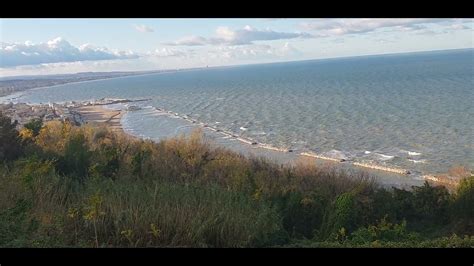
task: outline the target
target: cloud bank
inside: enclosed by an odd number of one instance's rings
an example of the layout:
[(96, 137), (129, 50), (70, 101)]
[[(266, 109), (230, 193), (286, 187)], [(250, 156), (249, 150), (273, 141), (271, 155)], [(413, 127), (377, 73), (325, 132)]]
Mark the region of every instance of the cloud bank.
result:
[(89, 44), (85, 44), (78, 47), (73, 46), (67, 41), (59, 37), (44, 43), (35, 44), (30, 42), (20, 43), (1, 43), (0, 48), (0, 67), (11, 67), (25, 65), (31, 65), (47, 63), (70, 62), (82, 61), (101, 60), (130, 59), (137, 58), (139, 56), (130, 51), (122, 51), (110, 50), (106, 48), (95, 47)]
[(222, 45), (227, 45), (231, 46), (236, 45), (243, 45), (254, 44), (255, 41), (265, 41), (285, 39), (304, 38), (309, 38), (313, 36), (309, 34), (297, 32), (293, 33), (287, 32), (278, 32), (268, 29), (262, 31), (247, 25), (243, 29), (233, 30), (227, 27), (217, 27), (215, 37), (207, 38), (200, 36), (188, 36), (173, 42), (164, 43), (167, 45), (184, 46)]
[(390, 28), (395, 30), (404, 31), (419, 30), (427, 28), (424, 24), (435, 23), (452, 22), (452, 19), (317, 19), (307, 22), (301, 23), (300, 27), (306, 30), (318, 32), (314, 35), (321, 37), (346, 35), (350, 34), (367, 33), (382, 29), (386, 29)]

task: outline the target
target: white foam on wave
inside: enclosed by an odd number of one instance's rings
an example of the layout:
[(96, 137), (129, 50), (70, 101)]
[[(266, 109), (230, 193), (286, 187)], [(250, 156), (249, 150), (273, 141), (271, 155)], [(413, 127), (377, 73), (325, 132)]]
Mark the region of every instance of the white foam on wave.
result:
[(424, 159), (420, 160), (416, 160), (410, 159), (408, 160), (416, 164), (417, 163), (426, 163), (426, 160)]
[(377, 153), (376, 153), (381, 159), (382, 160), (384, 161), (393, 159), (394, 157), (395, 156), (388, 155)]
[(410, 156), (418, 156), (422, 154), (422, 153), (417, 152), (413, 151), (403, 150), (404, 149), (400, 150), (401, 153), (405, 153), (409, 155)]
[(245, 127), (240, 127), (240, 131), (241, 130), (245, 131), (249, 129)]
[(365, 154), (371, 154), (371, 151), (364, 151)]

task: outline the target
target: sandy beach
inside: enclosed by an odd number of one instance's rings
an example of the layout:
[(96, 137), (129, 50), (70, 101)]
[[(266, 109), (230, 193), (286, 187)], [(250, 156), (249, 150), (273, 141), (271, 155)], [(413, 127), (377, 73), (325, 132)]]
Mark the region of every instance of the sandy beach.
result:
[(115, 110), (106, 108), (102, 105), (92, 105), (90, 106), (82, 106), (75, 109), (75, 111), (79, 112), (84, 120), (85, 120), (87, 124), (91, 124), (104, 125), (108, 127), (112, 130), (116, 132), (124, 132), (120, 121), (123, 115), (123, 111), (119, 110)]

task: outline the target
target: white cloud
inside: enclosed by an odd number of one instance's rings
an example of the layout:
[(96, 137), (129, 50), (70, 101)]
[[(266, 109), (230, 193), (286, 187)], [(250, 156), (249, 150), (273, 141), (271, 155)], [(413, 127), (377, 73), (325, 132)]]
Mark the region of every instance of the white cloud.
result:
[(455, 30), (460, 30), (471, 29), (471, 28), (465, 25), (460, 23), (455, 23), (457, 24), (453, 24), (449, 26), (450, 29)]
[(246, 60), (253, 59), (266, 59), (288, 57), (293, 57), (298, 56), (302, 54), (299, 50), (292, 46), (290, 43), (286, 42), (281, 46), (274, 47), (269, 45), (261, 44), (257, 44), (242, 46), (220, 46), (216, 49), (209, 51), (209, 55), (211, 58), (228, 59)]
[(130, 59), (139, 57), (131, 51), (124, 51), (110, 50), (106, 48), (95, 47), (89, 44), (85, 44), (78, 47), (73, 46), (67, 41), (59, 37), (44, 43), (35, 44), (30, 42), (20, 43), (1, 43), (0, 48), (0, 67), (10, 67), (24, 65), (32, 65), (46, 63), (73, 62), (78, 61), (101, 60)]
[(277, 55), (282, 56), (295, 56), (302, 55), (302, 52), (298, 49), (293, 46), (288, 42), (287, 42), (279, 49), (277, 49)]
[(149, 56), (164, 57), (185, 57), (191, 54), (192, 52), (192, 50), (187, 52), (177, 49), (171, 48), (167, 48), (166, 47), (159, 49), (159, 48), (153, 51), (148, 53)]
[(186, 36), (188, 37), (184, 37), (174, 42), (166, 43), (163, 44), (167, 45), (186, 46), (200, 46), (205, 45), (209, 42), (208, 41), (206, 38), (199, 36)]
[(435, 23), (439, 23), (451, 21), (447, 19), (319, 19), (299, 24), (305, 30), (317, 31), (316, 36), (324, 37), (329, 36), (337, 36), (349, 34), (366, 33), (373, 32), (378, 30), (391, 28), (400, 31), (420, 30), (425, 28), (424, 24)]
[(143, 25), (134, 25), (135, 29), (140, 32), (154, 32), (154, 29), (148, 26), (141, 24)]
[(247, 25), (243, 29), (233, 30), (227, 27), (217, 27), (215, 37), (207, 38), (200, 36), (191, 36), (185, 37), (174, 42), (164, 43), (167, 45), (197, 46), (208, 45), (247, 45), (252, 44), (256, 41), (265, 41), (285, 39), (304, 38), (309, 38), (313, 36), (307, 33), (296, 32), (292, 33), (288, 32), (278, 32), (270, 30), (271, 29), (259, 30)]

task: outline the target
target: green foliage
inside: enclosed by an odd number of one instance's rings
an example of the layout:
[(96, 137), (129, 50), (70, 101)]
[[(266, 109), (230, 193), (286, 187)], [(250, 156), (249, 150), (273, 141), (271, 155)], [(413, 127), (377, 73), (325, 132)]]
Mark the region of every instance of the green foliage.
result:
[(328, 203), (326, 198), (315, 191), (309, 195), (305, 196), (301, 193), (295, 192), (291, 192), (278, 198), (273, 198), (272, 200), (279, 208), (282, 216), (284, 229), (288, 231), (293, 238), (312, 238), (315, 231), (321, 227), (323, 217)]
[(66, 144), (65, 148), (64, 155), (59, 159), (58, 166), (60, 172), (66, 175), (70, 175), (74, 177), (83, 182), (87, 175), (91, 160), (91, 153), (87, 144), (85, 137), (82, 133), (79, 133), (71, 136)]
[(453, 204), (453, 214), (454, 218), (457, 222), (457, 229), (465, 233), (472, 235), (474, 234), (474, 176), (470, 176), (462, 180), (455, 194), (455, 200)]
[(456, 217), (464, 219), (474, 221), (474, 176), (465, 178), (461, 181), (455, 195), (455, 205)]
[[(332, 247), (473, 247), (473, 176), (464, 180), (452, 196), (444, 187), (435, 187), (428, 184), (408, 190), (378, 188), (362, 174), (319, 168), (312, 165), (281, 166), (260, 158), (248, 158), (221, 148), (213, 148), (197, 133), (190, 138), (176, 138), (155, 143), (128, 138), (102, 128), (76, 127), (66, 123), (50, 122), (44, 125), (35, 137), (30, 136), (34, 129), (28, 129), (23, 136), (28, 139), (26, 156), (0, 168), (0, 245), (30, 247), (256, 247), (279, 246)], [(18, 134), (8, 119), (11, 136), (18, 138)]]
[(23, 247), (29, 245), (29, 237), (31, 233), (36, 229), (37, 225), (33, 220), (28, 219), (28, 212), (31, 208), (31, 202), (24, 200), (20, 200), (16, 202), (15, 206), (6, 209), (0, 210), (0, 247)]
[(307, 240), (294, 242), (283, 246), (283, 247), (300, 248), (474, 248), (474, 236), (467, 236), (461, 237), (455, 234), (454, 235), (425, 240), (417, 240), (413, 241), (409, 240), (405, 241), (384, 241), (376, 240), (372, 242), (366, 242), (362, 244), (351, 241), (331, 241), (315, 242)]
[(434, 187), (427, 182), (425, 182), (424, 186), (418, 187), (413, 188), (414, 200), (413, 204), (415, 209), (416, 215), (420, 219), (427, 221), (434, 222), (443, 223), (447, 222), (448, 214), (448, 208), (451, 200), (451, 196), (446, 188), (442, 186), (438, 186)]
[(104, 146), (104, 147), (98, 150), (94, 156), (94, 160), (92, 165), (89, 170), (94, 176), (98, 176), (110, 178), (115, 179), (116, 176), (120, 168), (120, 155), (118, 149), (115, 147), (108, 146)]
[(43, 125), (43, 123), (42, 119), (38, 118), (34, 118), (36, 119), (33, 119), (24, 125), (24, 128), (31, 130), (33, 133), (33, 137), (34, 137), (38, 136)]
[(150, 154), (150, 152), (146, 150), (141, 150), (139, 151), (138, 151), (133, 155), (131, 165), (132, 169), (132, 173), (136, 176), (141, 179), (143, 177), (144, 171), (144, 162), (149, 158)]
[(387, 221), (384, 217), (378, 224), (365, 227), (357, 229), (350, 237), (350, 241), (355, 245), (361, 245), (373, 243), (375, 241), (383, 241), (387, 242), (392, 241), (398, 242), (405, 241), (414, 241), (419, 240), (419, 236), (413, 233), (408, 232), (406, 225), (407, 225), (406, 220), (399, 224), (393, 224)]
[(18, 131), (15, 128), (17, 124), (16, 121), (12, 123), (10, 118), (4, 115), (0, 111), (0, 162), (10, 161), (15, 159), (19, 157), (22, 153), (22, 147), (21, 142)]

